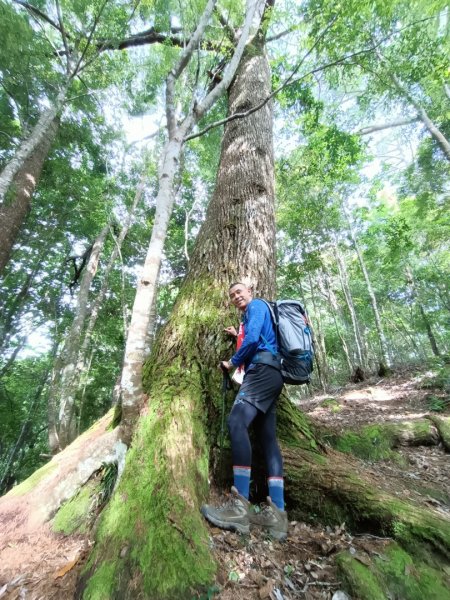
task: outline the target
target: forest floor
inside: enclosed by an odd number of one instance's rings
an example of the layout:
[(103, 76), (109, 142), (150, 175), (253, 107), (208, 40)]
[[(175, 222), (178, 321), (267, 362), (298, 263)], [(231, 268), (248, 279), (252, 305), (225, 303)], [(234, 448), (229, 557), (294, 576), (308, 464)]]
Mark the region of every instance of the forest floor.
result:
[[(313, 523), (291, 522), (286, 542), (274, 542), (258, 531), (253, 529), (248, 537), (210, 527), (211, 544), (219, 565), (216, 583), (201, 597), (205, 600), (288, 600), (300, 598), (307, 600), (346, 600), (350, 598), (342, 589), (334, 559), (339, 550), (348, 550), (362, 563), (366, 565), (372, 555), (383, 555), (383, 549), (390, 540), (370, 535), (356, 535), (349, 532), (344, 522), (331, 527), (324, 527)], [(298, 402), (299, 409), (308, 414), (312, 421), (337, 433), (370, 424), (394, 421), (412, 421), (429, 416), (435, 408), (442, 408), (443, 392), (423, 387), (427, 373), (402, 372), (384, 379), (374, 378), (359, 384), (349, 385), (326, 395), (316, 395)], [(11, 600), (69, 600), (73, 598), (77, 578), (92, 542), (83, 536), (68, 536), (52, 533), (48, 523), (32, 536), (17, 537), (16, 543), (2, 544), (0, 539), (1, 560), (0, 569), (0, 599)], [(422, 502), (430, 504), (449, 515), (450, 505), (444, 498), (450, 498), (450, 483), (449, 456), (441, 446), (403, 446), (396, 449), (397, 459), (366, 463), (366, 467), (373, 473), (382, 477), (394, 492), (400, 480), (409, 483), (408, 488)], [(423, 485), (436, 487), (438, 494), (419, 496), (418, 491)], [(448, 404), (444, 411), (436, 414), (450, 416), (450, 408)]]
[[(250, 536), (244, 538), (233, 533), (211, 528), (213, 547), (220, 565), (215, 600), (288, 600), (300, 598), (306, 600), (347, 600), (351, 597), (342, 589), (334, 559), (336, 554), (342, 550), (349, 550), (362, 564), (369, 564), (369, 556), (383, 555), (383, 548), (391, 540), (370, 535), (355, 535), (347, 531), (345, 522), (329, 528), (312, 523), (291, 522), (286, 542), (271, 541), (258, 531), (252, 530)], [(386, 378), (377, 377), (358, 384), (348, 385), (332, 393), (316, 395), (298, 402), (298, 407), (311, 418), (312, 422), (326, 427), (332, 432), (339, 434), (346, 430), (356, 430), (366, 425), (399, 421), (415, 421), (433, 414), (432, 408), (441, 408), (446, 396), (441, 390), (422, 387), (429, 374), (403, 371)], [(450, 514), (450, 480), (449, 455), (442, 446), (403, 446), (398, 448), (395, 459), (373, 462), (365, 461), (366, 468), (376, 476), (380, 476), (394, 494), (399, 488), (399, 482), (405, 482), (415, 499), (423, 503), (432, 505), (448, 515)], [(436, 488), (437, 494), (423, 496), (418, 492), (423, 486)], [(450, 416), (450, 408), (447, 404), (445, 411), (434, 414)]]

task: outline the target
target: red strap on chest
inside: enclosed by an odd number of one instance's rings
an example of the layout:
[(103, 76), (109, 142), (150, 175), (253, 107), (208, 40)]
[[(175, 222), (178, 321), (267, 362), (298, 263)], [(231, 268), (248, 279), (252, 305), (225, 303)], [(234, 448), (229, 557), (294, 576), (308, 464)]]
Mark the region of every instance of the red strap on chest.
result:
[(244, 329), (244, 324), (241, 322), (239, 326), (237, 341), (236, 347), (238, 351), (242, 345), (244, 338), (245, 334)]

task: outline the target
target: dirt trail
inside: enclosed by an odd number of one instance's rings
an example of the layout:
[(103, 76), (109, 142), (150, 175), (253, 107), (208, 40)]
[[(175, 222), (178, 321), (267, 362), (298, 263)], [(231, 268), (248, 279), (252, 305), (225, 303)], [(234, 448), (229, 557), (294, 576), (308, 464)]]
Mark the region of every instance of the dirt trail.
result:
[[(288, 540), (283, 543), (273, 542), (257, 531), (246, 538), (214, 528), (210, 529), (211, 545), (219, 564), (216, 586), (211, 587), (203, 597), (219, 600), (288, 600), (299, 598), (310, 600), (348, 600), (348, 596), (342, 591), (334, 562), (335, 553), (346, 548), (363, 563), (371, 554), (381, 554), (387, 540), (367, 535), (355, 536), (346, 531), (345, 524), (337, 524), (334, 528), (291, 522)], [(38, 531), (20, 536), (4, 545), (0, 542), (0, 599), (14, 600), (67, 599), (73, 598), (77, 575), (84, 561), (91, 542), (86, 538), (52, 533), (47, 524)], [(324, 425), (336, 432), (360, 427), (367, 424), (420, 419), (430, 414), (430, 390), (421, 389), (422, 375), (395, 375), (387, 379), (375, 379), (363, 384), (349, 386), (331, 394), (318, 396), (298, 402), (300, 409), (309, 415), (314, 422)], [(398, 462), (386, 461), (367, 464), (369, 470), (391, 482), (394, 490), (396, 481), (409, 482), (412, 494), (423, 485), (434, 485), (442, 492), (441, 497), (426, 495), (421, 499), (448, 515), (450, 508), (448, 501), (450, 494), (449, 455), (439, 446), (402, 447), (398, 450), (405, 460), (400, 467)]]

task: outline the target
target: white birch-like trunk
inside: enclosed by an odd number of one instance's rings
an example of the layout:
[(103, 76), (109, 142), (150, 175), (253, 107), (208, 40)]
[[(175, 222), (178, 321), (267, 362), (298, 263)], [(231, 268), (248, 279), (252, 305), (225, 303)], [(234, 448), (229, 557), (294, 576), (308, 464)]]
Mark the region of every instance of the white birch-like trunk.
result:
[(336, 332), (341, 342), (344, 353), (349, 370), (350, 375), (353, 371), (353, 366), (347, 344), (344, 336), (341, 331), (338, 320), (338, 316), (340, 316), (340, 310), (338, 302), (335, 294), (331, 286), (328, 274), (325, 271), (324, 276), (326, 293), (328, 300), (330, 304), (333, 321), (335, 325)]
[[(173, 186), (174, 179), (177, 173), (182, 147), (182, 137), (178, 136), (175, 140), (168, 141), (164, 150), (163, 159), (159, 175), (159, 189), (156, 199), (156, 212), (150, 241), (145, 261), (139, 281), (133, 306), (131, 320), (128, 331), (121, 382), (122, 416), (122, 428), (124, 432), (128, 432), (134, 420), (135, 414), (134, 408), (138, 409), (142, 395), (142, 368), (146, 353), (147, 335), (151, 310), (155, 297), (163, 250), (174, 201)], [(123, 435), (126, 444), (128, 440), (127, 435)]]
[[(104, 270), (102, 284), (100, 290), (91, 306), (89, 320), (85, 330), (84, 338), (80, 350), (78, 365), (79, 373), (83, 371), (87, 353), (91, 343), (92, 335), (98, 316), (108, 289), (108, 280), (117, 258), (120, 254), (122, 245), (127, 235), (133, 220), (134, 214), (143, 194), (145, 185), (146, 175), (142, 175), (137, 187), (133, 202), (130, 208), (123, 226), (115, 243), (115, 245), (107, 264)], [(127, 332), (124, 331), (125, 338)]]

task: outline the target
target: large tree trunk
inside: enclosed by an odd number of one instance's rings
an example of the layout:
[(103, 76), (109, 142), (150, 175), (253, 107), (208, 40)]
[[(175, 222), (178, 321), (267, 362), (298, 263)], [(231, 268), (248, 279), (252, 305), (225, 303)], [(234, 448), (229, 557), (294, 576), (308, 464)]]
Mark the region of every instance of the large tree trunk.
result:
[(152, 234), (135, 298), (127, 339), (121, 381), (122, 414), (121, 435), (125, 443), (129, 442), (136, 422), (143, 397), (142, 378), (142, 366), (146, 357), (151, 312), (156, 292), (163, 249), (174, 200), (174, 180), (177, 174), (183, 145), (193, 127), (208, 111), (228, 87), (237, 69), (255, 18), (258, 24), (261, 18), (260, 10), (265, 0), (246, 0), (245, 19), (233, 55), (225, 69), (221, 81), (198, 104), (193, 95), (189, 111), (180, 124), (175, 109), (175, 85), (192, 58), (193, 52), (200, 42), (216, 3), (214, 0), (209, 0), (201, 17), (195, 32), (192, 36), (174, 68), (170, 72), (166, 82), (166, 113), (168, 137), (164, 150), (159, 175), (159, 187), (156, 202), (156, 211)]
[[(222, 403), (217, 362), (232, 353), (221, 333), (235, 313), (229, 307), (226, 291), (231, 281), (245, 279), (254, 284), (257, 294), (273, 298), (274, 268), (273, 162), (271, 132), (271, 107), (267, 105), (246, 120), (229, 122), (226, 126), (216, 188), (192, 256), (190, 269), (169, 322), (155, 344), (151, 358), (144, 370), (144, 386), (149, 396), (149, 404), (139, 422), (117, 492), (103, 514), (97, 532), (97, 541), (79, 585), (77, 597), (114, 599), (146, 597), (154, 599), (190, 597), (195, 588), (211, 582), (215, 567), (209, 551), (207, 527), (198, 510), (207, 493), (209, 475), (218, 476), (225, 461), (215, 460), (220, 438)], [(383, 490), (382, 484), (363, 473), (359, 462), (336, 452), (321, 450), (305, 417), (285, 398), (278, 410), (278, 429), (285, 461), (287, 506), (292, 518), (314, 513), (332, 524), (345, 522), (354, 527), (365, 527), (411, 541), (424, 539), (433, 547), (448, 553), (450, 546), (450, 523), (434, 513), (418, 509)], [(254, 44), (244, 58), (230, 92), (230, 112), (255, 105), (270, 90), (270, 74), (262, 47)]]
[(60, 124), (59, 117), (55, 117), (46, 123), (46, 129), (40, 137), (40, 141), (15, 173), (9, 188), (9, 194), (4, 196), (0, 204), (0, 273), (2, 273), (9, 260), (13, 246), (17, 238), (23, 224), (31, 209), (31, 199), (39, 180), (43, 166), (57, 133)]
[[(220, 374), (216, 366), (219, 359), (228, 357), (231, 349), (224, 340), (222, 330), (237, 314), (228, 310), (227, 289), (231, 281), (245, 279), (254, 285), (256, 294), (274, 298), (275, 264), (274, 183), (272, 137), (272, 108), (269, 104), (245, 120), (230, 121), (226, 126), (216, 189), (190, 261), (190, 270), (168, 325), (155, 344), (151, 360), (145, 368), (145, 387), (150, 399), (146, 415), (140, 422), (127, 458), (127, 465), (118, 489), (99, 526), (96, 550), (90, 562), (84, 598), (92, 597), (100, 584), (107, 598), (146, 598), (185, 597), (190, 587), (208, 583), (213, 576), (215, 567), (209, 552), (207, 530), (198, 508), (207, 495), (210, 447), (216, 448), (220, 430), (221, 413)], [(257, 105), (270, 92), (270, 73), (262, 44), (255, 43), (247, 51), (229, 93), (229, 112), (234, 113)], [(120, 524), (120, 532), (113, 530), (111, 519)]]

